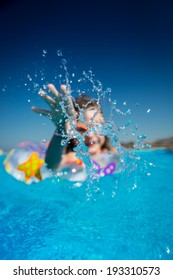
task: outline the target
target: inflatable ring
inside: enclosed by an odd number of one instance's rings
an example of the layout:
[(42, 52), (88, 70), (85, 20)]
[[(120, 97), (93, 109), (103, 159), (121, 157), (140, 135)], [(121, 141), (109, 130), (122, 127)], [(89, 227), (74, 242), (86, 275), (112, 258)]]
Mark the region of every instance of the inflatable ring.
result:
[(50, 171), (47, 169), (44, 161), (47, 147), (47, 143), (41, 143), (41, 144), (29, 142), (23, 142), (19, 144), (18, 144), (16, 148), (12, 149), (8, 154), (5, 160), (4, 159), (4, 164), (6, 171), (18, 180), (22, 181), (28, 184), (32, 183), (33, 182), (38, 182), (48, 177), (50, 177)]

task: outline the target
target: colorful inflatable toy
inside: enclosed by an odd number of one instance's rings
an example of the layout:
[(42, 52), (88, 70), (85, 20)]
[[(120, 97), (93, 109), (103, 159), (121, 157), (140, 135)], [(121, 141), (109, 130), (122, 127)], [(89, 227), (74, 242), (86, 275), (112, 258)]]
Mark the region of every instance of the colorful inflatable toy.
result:
[(18, 180), (23, 181), (28, 184), (40, 181), (48, 177), (50, 177), (50, 172), (46, 167), (44, 161), (46, 150), (48, 145), (43, 143), (39, 144), (38, 144), (30, 142), (22, 142), (14, 149), (11, 150), (8, 154), (4, 162), (4, 164), (6, 171)]
[[(48, 170), (44, 161), (47, 147), (47, 144), (45, 143), (21, 142), (16, 148), (11, 150), (4, 161), (4, 164), (6, 171), (18, 180), (25, 182), (26, 184), (30, 184), (33, 182), (38, 182), (52, 176), (54, 174), (49, 170)], [(93, 178), (97, 177), (101, 177), (119, 172), (119, 157), (117, 153), (112, 154), (101, 154), (96, 156), (94, 160), (91, 160), (93, 167)], [(67, 163), (67, 166), (56, 172), (55, 175), (56, 176), (66, 180), (73, 181), (85, 181), (87, 178), (85, 167), (81, 159), (76, 159), (75, 161)]]

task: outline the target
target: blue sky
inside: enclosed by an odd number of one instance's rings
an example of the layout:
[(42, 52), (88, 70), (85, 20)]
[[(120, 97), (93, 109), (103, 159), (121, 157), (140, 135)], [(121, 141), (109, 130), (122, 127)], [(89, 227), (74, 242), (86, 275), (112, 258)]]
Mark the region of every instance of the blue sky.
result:
[[(92, 70), (96, 77), (103, 85), (104, 90), (108, 87), (112, 89), (112, 99), (117, 99), (117, 106), (123, 110), (131, 109), (132, 113), (130, 117), (135, 125), (136, 122), (140, 126), (139, 133), (146, 133), (148, 141), (166, 137), (173, 136), (173, 114), (172, 110), (173, 104), (173, 16), (173, 4), (169, 1), (96, 1), (65, 1), (64, 4), (57, 1), (50, 0), (43, 3), (39, 0), (31, 1), (13, 0), (15, 1), (4, 1), (0, 8), (0, 32), (1, 36), (0, 53), (0, 97), (1, 101), (0, 120), (1, 135), (0, 140), (0, 146), (4, 148), (11, 147), (22, 141), (40, 141), (44, 139), (49, 140), (54, 130), (54, 126), (50, 121), (31, 112), (31, 105), (45, 107), (44, 103), (38, 97), (37, 90), (33, 90), (33, 79), (31, 83), (27, 77), (28, 73), (32, 78), (37, 71), (38, 75), (35, 81), (40, 87), (47, 82), (54, 82), (55, 73), (65, 75), (60, 67), (61, 61), (56, 52), (60, 49), (67, 62), (68, 71), (70, 75), (75, 74), (74, 80), (81, 76), (83, 71)], [(109, 107), (105, 101), (103, 107), (105, 116), (109, 117)], [(120, 136), (126, 140), (134, 139), (130, 134)], [(41, 81), (40, 70), (44, 73), (45, 80)], [(43, 50), (47, 50), (46, 58), (42, 56)], [(115, 121), (119, 121), (119, 117), (115, 115)], [(54, 84), (59, 85), (58, 79)], [(76, 84), (73, 81), (72, 86)]]

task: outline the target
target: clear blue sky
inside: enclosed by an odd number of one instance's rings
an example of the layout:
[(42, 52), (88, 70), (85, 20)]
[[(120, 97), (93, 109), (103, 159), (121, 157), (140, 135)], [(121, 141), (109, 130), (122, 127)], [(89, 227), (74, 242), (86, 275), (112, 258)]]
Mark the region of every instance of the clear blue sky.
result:
[[(44, 107), (44, 103), (39, 98), (36, 91), (33, 91), (33, 82), (29, 82), (27, 75), (33, 76), (37, 71), (38, 77), (34, 80), (41, 85), (50, 82), (54, 82), (55, 72), (63, 74), (56, 52), (60, 49), (67, 61), (69, 74), (75, 73), (75, 77), (80, 76), (83, 70), (92, 69), (98, 79), (103, 84), (104, 90), (109, 86), (112, 90), (112, 99), (116, 98), (118, 107), (124, 110), (131, 108), (132, 112), (131, 119), (140, 125), (140, 132), (146, 134), (148, 140), (173, 136), (173, 16), (173, 1), (132, 1), (109, 1), (67, 1), (15, 0), (13, 1), (3, 1), (0, 7), (0, 32), (1, 36), (0, 53), (0, 102), (1, 106), (0, 115), (0, 147), (6, 148), (13, 146), (22, 141), (40, 141), (44, 139), (49, 140), (54, 130), (53, 126), (50, 121), (33, 113), (30, 109), (32, 105)], [(109, 115), (109, 108), (105, 102), (104, 107), (105, 116)], [(40, 71), (44, 71), (45, 80), (41, 81)], [(43, 50), (47, 50), (46, 58), (41, 57)], [(135, 106), (136, 102), (140, 106)], [(151, 109), (150, 113), (146, 112)], [(126, 105), (122, 105), (126, 101)]]

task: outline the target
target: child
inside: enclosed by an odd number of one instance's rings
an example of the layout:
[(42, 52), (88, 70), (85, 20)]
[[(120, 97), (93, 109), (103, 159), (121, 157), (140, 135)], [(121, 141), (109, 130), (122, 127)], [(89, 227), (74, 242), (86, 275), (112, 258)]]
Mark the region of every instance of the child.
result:
[[(83, 137), (85, 145), (88, 147), (88, 151), (92, 162), (97, 169), (100, 175), (106, 175), (115, 172), (117, 160), (117, 153), (115, 148), (110, 145), (109, 139), (105, 136), (97, 134), (95, 129), (104, 123), (104, 118), (100, 106), (95, 99), (92, 99), (85, 95), (77, 98), (74, 103), (70, 95), (66, 89), (66, 85), (61, 85), (61, 93), (58, 92), (54, 85), (48, 84), (48, 88), (52, 96), (45, 94), (47, 93), (41, 89), (39, 93), (41, 97), (49, 106), (51, 110), (40, 109), (32, 106), (33, 111), (48, 117), (54, 122), (56, 129), (47, 150), (45, 160), (48, 168), (54, 171), (61, 170), (71, 164), (80, 166), (83, 171), (85, 166), (81, 160), (76, 157), (76, 153), (73, 148), (78, 145), (79, 141), (74, 134), (73, 128), (75, 128)], [(71, 138), (65, 148), (60, 144), (65, 137)], [(84, 124), (80, 121), (82, 112), (84, 116)], [(67, 122), (70, 116), (71, 123)]]
[[(117, 172), (120, 166), (116, 167), (119, 162), (119, 158), (115, 148), (111, 146), (109, 140), (103, 131), (103, 127), (105, 127), (104, 118), (100, 106), (96, 100), (84, 95), (76, 98), (75, 103), (63, 84), (61, 87), (61, 93), (58, 92), (54, 85), (50, 84), (47, 86), (52, 96), (48, 95), (41, 89), (39, 93), (42, 98), (49, 106), (51, 110), (40, 109), (33, 106), (32, 110), (38, 113), (48, 117), (54, 122), (56, 129), (48, 147), (43, 143), (39, 144), (30, 142), (23, 142), (9, 152), (4, 162), (5, 170), (15, 178), (28, 184), (35, 182), (41, 181), (52, 175), (52, 171), (63, 178), (73, 181), (81, 181), (87, 179), (89, 174), (91, 179), (111, 174)], [(64, 149), (62, 143), (65, 139), (66, 145)], [(77, 149), (77, 155), (83, 159), (77, 158), (75, 148)], [(90, 157), (85, 157), (87, 151)], [(87, 164), (85, 165), (83, 161)]]

